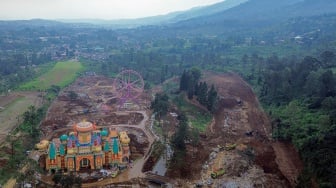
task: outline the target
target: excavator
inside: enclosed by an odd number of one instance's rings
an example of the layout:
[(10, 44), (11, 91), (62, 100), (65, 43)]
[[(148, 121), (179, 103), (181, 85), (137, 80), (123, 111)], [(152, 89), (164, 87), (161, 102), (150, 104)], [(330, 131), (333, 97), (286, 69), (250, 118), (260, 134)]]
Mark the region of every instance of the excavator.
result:
[(211, 173), (211, 178), (215, 179), (220, 176), (224, 174), (225, 172), (226, 171), (222, 168), (220, 168), (216, 170)]

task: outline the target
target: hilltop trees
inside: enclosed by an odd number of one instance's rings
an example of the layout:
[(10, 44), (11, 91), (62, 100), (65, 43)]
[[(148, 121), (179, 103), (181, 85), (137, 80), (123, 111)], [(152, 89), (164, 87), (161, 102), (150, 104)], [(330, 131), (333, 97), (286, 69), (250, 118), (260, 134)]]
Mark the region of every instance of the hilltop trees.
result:
[(200, 70), (198, 69), (193, 68), (193, 69), (186, 71), (184, 71), (181, 77), (180, 82), (180, 91), (183, 91), (187, 93), (189, 99), (192, 99), (194, 95), (195, 96), (196, 96), (197, 101), (202, 105), (206, 107), (209, 111), (213, 111), (215, 108), (217, 100), (217, 92), (215, 89), (214, 85), (211, 86), (210, 91), (208, 88), (208, 84), (205, 82), (199, 82), (201, 75)]
[(208, 92), (207, 97), (207, 106), (208, 110), (213, 111), (214, 111), (216, 107), (218, 95), (217, 97), (217, 90), (216, 92), (215, 88), (213, 84)]
[(201, 77), (201, 73), (199, 69), (193, 68), (193, 69), (186, 71), (184, 71), (181, 77), (180, 84), (180, 91), (184, 91), (187, 92), (188, 96), (189, 99), (193, 99), (192, 98), (195, 93), (195, 88), (196, 88), (200, 78)]

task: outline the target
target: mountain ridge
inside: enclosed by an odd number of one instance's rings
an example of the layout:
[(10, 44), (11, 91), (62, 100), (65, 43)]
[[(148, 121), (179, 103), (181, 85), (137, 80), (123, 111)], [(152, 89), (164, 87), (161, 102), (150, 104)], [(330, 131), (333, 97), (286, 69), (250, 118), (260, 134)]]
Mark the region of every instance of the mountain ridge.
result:
[(134, 19), (122, 19), (114, 20), (92, 19), (68, 19), (56, 20), (61, 22), (68, 23), (94, 24), (99, 25), (110, 26), (118, 28), (132, 28), (141, 26), (152, 25), (162, 25), (178, 23), (178, 22), (202, 16), (210, 15), (224, 11), (239, 5), (250, 0), (226, 0), (221, 2), (210, 5), (205, 6), (195, 7), (185, 11), (181, 11), (173, 12), (166, 14)]

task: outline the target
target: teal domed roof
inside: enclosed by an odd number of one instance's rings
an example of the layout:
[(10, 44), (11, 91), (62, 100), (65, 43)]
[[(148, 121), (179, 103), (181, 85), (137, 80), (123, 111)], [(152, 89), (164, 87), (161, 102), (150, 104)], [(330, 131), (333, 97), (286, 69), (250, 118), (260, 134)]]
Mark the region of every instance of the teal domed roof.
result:
[(49, 146), (49, 157), (51, 160), (56, 159), (56, 147), (54, 143), (55, 142), (51, 142)]
[(108, 134), (107, 129), (106, 131), (105, 129), (101, 131), (101, 135), (103, 136), (107, 136)]
[(109, 144), (107, 140), (104, 145), (103, 151), (104, 150), (106, 152), (108, 152), (110, 148), (109, 149)]
[(68, 138), (68, 136), (64, 134), (60, 137), (61, 142), (62, 141), (66, 141)]
[(60, 154), (60, 155), (64, 156), (65, 154), (65, 149), (63, 144), (60, 144), (59, 150)]

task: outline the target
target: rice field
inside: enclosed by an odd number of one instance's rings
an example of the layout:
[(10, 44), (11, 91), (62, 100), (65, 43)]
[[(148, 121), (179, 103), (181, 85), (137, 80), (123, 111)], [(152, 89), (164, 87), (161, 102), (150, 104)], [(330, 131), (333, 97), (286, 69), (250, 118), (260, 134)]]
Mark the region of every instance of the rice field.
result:
[(51, 69), (37, 78), (29, 82), (24, 84), (19, 87), (19, 90), (29, 90), (31, 91), (36, 90), (44, 90), (48, 89), (52, 85), (56, 85), (61, 87), (62, 88), (68, 85), (74, 81), (78, 75), (78, 74), (84, 70), (84, 66), (79, 62), (65, 61), (67, 62), (57, 62), (52, 69)]

